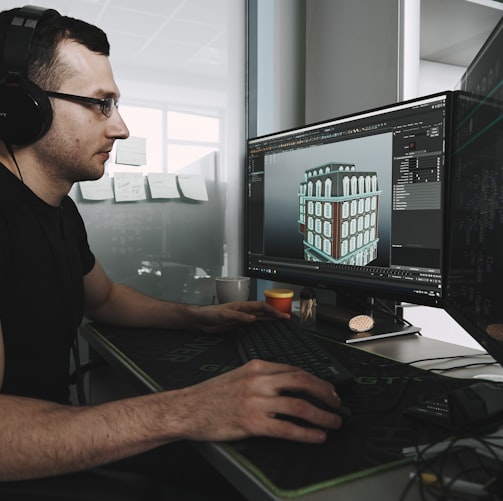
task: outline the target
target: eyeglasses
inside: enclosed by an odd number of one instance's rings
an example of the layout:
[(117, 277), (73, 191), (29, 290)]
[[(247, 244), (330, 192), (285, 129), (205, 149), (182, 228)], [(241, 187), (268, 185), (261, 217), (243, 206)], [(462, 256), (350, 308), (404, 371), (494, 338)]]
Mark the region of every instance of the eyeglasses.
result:
[(118, 109), (118, 101), (112, 97), (108, 97), (101, 99), (97, 98), (87, 97), (70, 94), (49, 91), (45, 91), (46, 94), (51, 97), (69, 100), (84, 103), (98, 105), (100, 108), (102, 114), (107, 117), (110, 117), (114, 109)]

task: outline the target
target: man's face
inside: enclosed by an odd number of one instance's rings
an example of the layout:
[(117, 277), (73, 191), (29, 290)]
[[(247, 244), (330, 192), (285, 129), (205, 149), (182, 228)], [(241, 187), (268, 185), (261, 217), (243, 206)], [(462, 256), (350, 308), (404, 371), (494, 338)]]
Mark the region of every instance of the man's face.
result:
[[(95, 180), (103, 175), (105, 165), (115, 140), (128, 138), (129, 132), (117, 109), (114, 109), (109, 117), (105, 116), (97, 105), (63, 99), (51, 98), (54, 115), (52, 126), (46, 135), (39, 141), (33, 145), (38, 158), (47, 174), (54, 179), (72, 183), (85, 180)], [(65, 76), (59, 89), (44, 89), (44, 90), (102, 99), (110, 96), (118, 101), (119, 91), (115, 82), (108, 57), (94, 53), (78, 43), (66, 40), (59, 47), (60, 57), (70, 70), (69, 77)]]

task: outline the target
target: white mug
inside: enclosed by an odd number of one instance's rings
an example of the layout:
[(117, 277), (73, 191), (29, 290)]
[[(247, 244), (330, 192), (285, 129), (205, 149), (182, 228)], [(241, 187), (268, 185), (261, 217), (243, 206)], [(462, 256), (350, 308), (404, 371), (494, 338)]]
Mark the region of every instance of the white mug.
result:
[(222, 276), (220, 277), (216, 277), (215, 282), (217, 299), (220, 304), (235, 301), (244, 301), (248, 300), (249, 296), (250, 278), (243, 276)]

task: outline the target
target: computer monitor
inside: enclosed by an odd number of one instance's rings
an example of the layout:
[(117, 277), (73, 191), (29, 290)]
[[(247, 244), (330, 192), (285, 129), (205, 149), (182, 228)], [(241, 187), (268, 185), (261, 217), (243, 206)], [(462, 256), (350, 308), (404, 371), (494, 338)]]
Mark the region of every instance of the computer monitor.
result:
[(369, 296), (437, 306), (443, 293), (444, 184), (450, 143), (448, 135), (452, 93), (446, 92), (247, 140), (246, 269), (249, 276), (280, 282), (305, 285), (342, 292), (356, 292)]
[(452, 158), (448, 202), (449, 223), (447, 229), (445, 294), (443, 299), (444, 307), (499, 363), (503, 364), (503, 114), (503, 21), (500, 21), (461, 79), (460, 90), (456, 95)]

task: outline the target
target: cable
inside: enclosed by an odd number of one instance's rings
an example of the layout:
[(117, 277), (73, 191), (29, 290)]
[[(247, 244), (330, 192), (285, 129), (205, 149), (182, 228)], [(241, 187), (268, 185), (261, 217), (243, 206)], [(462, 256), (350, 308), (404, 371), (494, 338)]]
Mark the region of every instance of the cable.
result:
[(380, 307), (378, 308), (377, 308), (380, 312), (389, 316), (393, 317), (395, 321), (403, 323), (409, 326), (410, 327), (413, 325), (403, 317), (399, 317), (388, 305), (379, 299), (378, 298), (374, 298), (374, 307), (378, 303)]
[[(409, 481), (404, 488), (399, 499), (405, 501), (413, 486), (417, 484), (420, 499), (459, 500), (465, 499), (469, 500), (482, 499), (489, 501), (502, 501), (502, 493), (500, 487), (500, 483), (503, 476), (503, 436), (496, 436), (492, 435), (487, 437), (458, 437), (439, 443), (435, 443), (424, 447), (414, 446), (416, 452), (415, 471), (411, 473)], [(431, 453), (442, 445), (446, 444), (440, 452)]]
[[(473, 363), (448, 367), (431, 368), (417, 367), (413, 365), (421, 362), (445, 360), (453, 360), (467, 358), (469, 359), (479, 357), (484, 357), (491, 356), (487, 353), (479, 353), (481, 354), (469, 355), (456, 355), (450, 356), (419, 359), (408, 362), (398, 362), (401, 367), (406, 366), (426, 372), (441, 372), (472, 367), (485, 366), (490, 366), (498, 364), (498, 361), (482, 362), (475, 362)], [(395, 364), (382, 364), (378, 367), (393, 367)]]
[(445, 368), (430, 368), (426, 370), (430, 371), (443, 372), (447, 372), (453, 370), (462, 369), (472, 367), (492, 366), (498, 364), (498, 362), (494, 361), (492, 362), (483, 362), (468, 364), (456, 366)]
[(15, 165), (21, 181), (24, 185), (24, 182), (22, 174), (20, 168), (16, 159), (12, 145), (9, 143), (4, 143), (6, 147), (6, 148), (10, 155)]
[(485, 356), (491, 356), (486, 352), (482, 353), (480, 353), (468, 355), (455, 355), (439, 357), (433, 357), (429, 358), (417, 359), (406, 363), (409, 364), (414, 364), (422, 362), (442, 360), (458, 359), (465, 358), (473, 358)]

